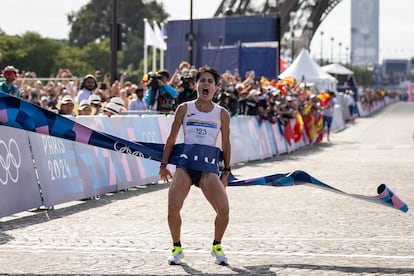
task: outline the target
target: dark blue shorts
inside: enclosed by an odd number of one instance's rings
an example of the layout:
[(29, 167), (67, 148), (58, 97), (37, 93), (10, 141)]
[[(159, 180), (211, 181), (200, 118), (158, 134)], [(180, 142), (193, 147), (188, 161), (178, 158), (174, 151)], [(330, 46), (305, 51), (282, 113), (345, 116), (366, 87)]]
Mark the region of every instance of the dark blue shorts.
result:
[(327, 116), (323, 115), (323, 129), (326, 125), (328, 129), (330, 129), (332, 124), (333, 118), (332, 116)]
[(205, 172), (196, 170), (189, 169), (182, 167), (178, 167), (184, 170), (190, 178), (193, 185), (196, 185), (194, 186), (199, 187), (199, 183), (201, 178), (204, 172), (205, 173), (207, 174), (209, 172)]

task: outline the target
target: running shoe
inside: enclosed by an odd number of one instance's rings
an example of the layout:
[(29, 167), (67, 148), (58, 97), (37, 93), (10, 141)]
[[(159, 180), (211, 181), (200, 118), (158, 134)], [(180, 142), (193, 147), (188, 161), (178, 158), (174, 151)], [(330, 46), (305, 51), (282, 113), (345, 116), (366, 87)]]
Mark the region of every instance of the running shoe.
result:
[(215, 256), (215, 263), (219, 265), (228, 265), (228, 261), (227, 258), (224, 253), (222, 249), (222, 248), (221, 244), (217, 244), (212, 246), (211, 254), (214, 258)]
[(181, 258), (184, 258), (184, 254), (181, 246), (173, 246), (171, 250), (171, 254), (168, 259), (168, 263), (171, 265), (180, 265), (181, 263)]

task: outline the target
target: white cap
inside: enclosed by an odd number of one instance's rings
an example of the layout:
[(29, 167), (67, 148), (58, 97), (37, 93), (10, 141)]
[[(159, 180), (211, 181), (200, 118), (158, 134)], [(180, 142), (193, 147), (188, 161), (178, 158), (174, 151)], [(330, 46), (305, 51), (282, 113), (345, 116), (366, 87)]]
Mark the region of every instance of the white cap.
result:
[(78, 109), (81, 110), (82, 110), (87, 107), (91, 105), (90, 104), (89, 100), (84, 99), (84, 100), (81, 101)]
[(96, 94), (91, 94), (93, 95), (90, 95), (88, 99), (89, 99), (89, 103), (92, 104), (92, 103), (95, 104), (100, 104), (101, 102), (101, 98), (100, 96)]
[(124, 107), (124, 100), (122, 98), (118, 97), (112, 97), (110, 100), (111, 103), (114, 103), (120, 106)]
[(61, 103), (64, 104), (73, 103), (73, 100), (71, 96), (70, 95), (66, 95), (62, 98)]
[(249, 93), (248, 97), (255, 96), (259, 95), (260, 94), (256, 89), (252, 89)]
[(116, 104), (112, 102), (107, 103), (104, 107), (103, 110), (104, 111), (106, 111), (111, 113), (115, 115), (118, 115), (121, 111), (122, 107), (121, 106)]

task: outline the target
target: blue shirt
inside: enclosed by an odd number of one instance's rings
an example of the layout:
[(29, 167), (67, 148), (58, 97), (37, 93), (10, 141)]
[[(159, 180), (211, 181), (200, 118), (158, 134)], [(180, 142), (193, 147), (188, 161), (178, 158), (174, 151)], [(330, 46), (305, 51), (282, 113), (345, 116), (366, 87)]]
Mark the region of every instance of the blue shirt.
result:
[(5, 93), (10, 95), (14, 95), (16, 88), (18, 90), (17, 95), (18, 98), (20, 95), (20, 89), (14, 84), (13, 84), (9, 87), (6, 81), (5, 81), (0, 84), (0, 90)]

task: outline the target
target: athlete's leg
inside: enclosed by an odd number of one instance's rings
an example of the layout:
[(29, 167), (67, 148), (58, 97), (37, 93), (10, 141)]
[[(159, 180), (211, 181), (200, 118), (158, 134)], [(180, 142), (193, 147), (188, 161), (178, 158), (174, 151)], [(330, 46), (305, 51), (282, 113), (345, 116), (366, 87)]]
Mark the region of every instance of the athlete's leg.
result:
[(180, 212), (183, 205), (184, 201), (188, 194), (191, 186), (191, 181), (184, 169), (177, 168), (172, 181), (169, 188), (168, 201), (168, 223), (173, 243), (180, 242), (181, 219)]
[(228, 224), (229, 220), (229, 204), (227, 194), (224, 186), (217, 175), (212, 173), (203, 174), (200, 181), (200, 187), (203, 193), (216, 212), (214, 241), (221, 241)]

